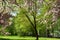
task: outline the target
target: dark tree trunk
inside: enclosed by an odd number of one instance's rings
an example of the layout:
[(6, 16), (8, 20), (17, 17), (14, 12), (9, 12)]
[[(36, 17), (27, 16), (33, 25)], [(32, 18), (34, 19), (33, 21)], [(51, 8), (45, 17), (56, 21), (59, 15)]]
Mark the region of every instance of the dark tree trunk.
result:
[(38, 40), (38, 34), (36, 26), (36, 16), (34, 14), (33, 18), (34, 16), (34, 24), (32, 23), (28, 15), (26, 13), (25, 15), (31, 24), (33, 26), (36, 37), (36, 40)]
[(38, 33), (36, 28), (35, 27), (36, 38), (36, 40), (38, 40)]
[[(36, 23), (36, 14), (32, 17), (34, 17), (34, 27), (36, 36), (36, 40), (38, 40), (38, 35)], [(36, 11), (35, 10), (35, 12), (36, 12)]]

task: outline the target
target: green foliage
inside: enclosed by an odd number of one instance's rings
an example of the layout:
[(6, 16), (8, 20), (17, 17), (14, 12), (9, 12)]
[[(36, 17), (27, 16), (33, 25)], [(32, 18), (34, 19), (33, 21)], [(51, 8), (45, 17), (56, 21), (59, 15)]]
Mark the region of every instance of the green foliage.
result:
[[(37, 29), (40, 37), (41, 36), (46, 36), (46, 27), (50, 27), (52, 23), (52, 17), (53, 17), (52, 13), (50, 14), (49, 15), (49, 11), (52, 7), (53, 0), (49, 1), (51, 0), (44, 0), (44, 1), (40, 7), (39, 3), (35, 2), (39, 5), (37, 8), (38, 11), (37, 12), (36, 14), (35, 12), (35, 10), (33, 10), (35, 8), (31, 9), (31, 11), (33, 11), (33, 13), (31, 12), (30, 11), (28, 8), (29, 7), (24, 7), (29, 5), (24, 5), (26, 1), (27, 0), (16, 0), (17, 2), (21, 7), (21, 8), (18, 7), (14, 4), (10, 4), (9, 6), (13, 9), (15, 10), (11, 12), (13, 12), (17, 11), (18, 12), (14, 18), (13, 19), (12, 23), (6, 30), (6, 31), (11, 33), (11, 35), (25, 36), (34, 36), (35, 35), (34, 30), (32, 26), (27, 18), (25, 14), (27, 14), (29, 18), (30, 20), (31, 18), (31, 21), (34, 25), (34, 22), (33, 15), (38, 14), (36, 15), (36, 19)], [(56, 25), (54, 25), (54, 30), (60, 30), (59, 27), (60, 29), (59, 25), (60, 27), (59, 23), (60, 25), (60, 19), (58, 19)], [(49, 28), (50, 31), (53, 29)], [(32, 7), (36, 6), (34, 5), (32, 6), (30, 7)], [(0, 28), (1, 30), (1, 25)], [(38, 9), (38, 7), (39, 7), (39, 8)], [(46, 13), (47, 13), (47, 14), (46, 15)]]
[[(31, 30), (33, 30), (27, 18), (26, 17), (22, 12), (21, 10), (20, 13), (17, 14), (17, 16), (14, 18), (14, 27), (15, 27), (16, 31), (17, 32), (17, 35), (20, 35), (21, 36), (22, 35), (23, 36), (23, 35), (32, 35), (32, 31)], [(24, 10), (23, 11), (25, 13)], [(31, 30), (30, 30), (31, 29)]]

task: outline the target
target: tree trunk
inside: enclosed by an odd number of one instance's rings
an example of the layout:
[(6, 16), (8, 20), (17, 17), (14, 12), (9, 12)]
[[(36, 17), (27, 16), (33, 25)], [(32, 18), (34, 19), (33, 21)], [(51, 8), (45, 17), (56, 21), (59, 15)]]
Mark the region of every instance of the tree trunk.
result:
[[(36, 36), (36, 40), (38, 40), (38, 35), (36, 23), (36, 14), (32, 17), (34, 17), (34, 27)], [(37, 13), (36, 10), (35, 12)]]
[(36, 40), (38, 40), (38, 33), (36, 28), (35, 27), (36, 38)]

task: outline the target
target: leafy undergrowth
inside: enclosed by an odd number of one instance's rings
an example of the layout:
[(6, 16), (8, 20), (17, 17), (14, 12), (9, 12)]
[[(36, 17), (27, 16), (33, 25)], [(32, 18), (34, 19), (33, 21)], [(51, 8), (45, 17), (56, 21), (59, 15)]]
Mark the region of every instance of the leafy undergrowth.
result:
[[(0, 36), (0, 40), (35, 40), (37, 38), (33, 37), (25, 37), (13, 36)], [(40, 37), (39, 40), (60, 40), (60, 39), (56, 38), (46, 38)]]

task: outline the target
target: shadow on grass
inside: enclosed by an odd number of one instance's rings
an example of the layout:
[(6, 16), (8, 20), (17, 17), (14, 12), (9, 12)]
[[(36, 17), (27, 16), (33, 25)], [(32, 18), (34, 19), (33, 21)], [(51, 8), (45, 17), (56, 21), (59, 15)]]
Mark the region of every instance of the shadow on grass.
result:
[(9, 40), (11, 39), (6, 39), (0, 38), (0, 40)]
[(27, 39), (8, 39), (0, 38), (0, 40), (29, 40)]

